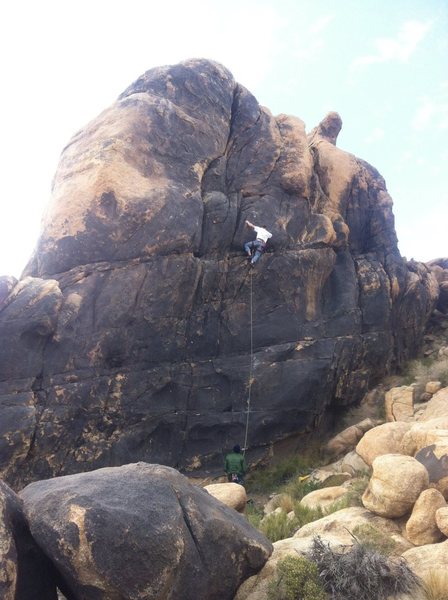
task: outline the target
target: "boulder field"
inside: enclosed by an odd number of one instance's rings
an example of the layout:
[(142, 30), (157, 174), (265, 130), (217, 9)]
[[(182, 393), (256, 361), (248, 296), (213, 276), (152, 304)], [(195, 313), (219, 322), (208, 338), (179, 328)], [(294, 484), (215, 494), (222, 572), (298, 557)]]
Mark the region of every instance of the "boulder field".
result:
[[(391, 201), (383, 178), (373, 167), (335, 145), (343, 121), (332, 112), (308, 135), (300, 118), (284, 115), (274, 116), (220, 64), (206, 60), (190, 60), (177, 65), (149, 70), (125, 90), (118, 100), (74, 136), (63, 151), (37, 247), (20, 281), (7, 277), (0, 278), (0, 362), (0, 475), (15, 489), (35, 480), (138, 461), (155, 462), (190, 470), (221, 464), (223, 450), (244, 439), (251, 361), (253, 366), (248, 436), (249, 457), (279, 440), (317, 428), (329, 411), (360, 400), (375, 380), (419, 351), (426, 321), (439, 297), (439, 284), (429, 267), (399, 256)], [(272, 238), (257, 267), (250, 271), (241, 246), (254, 235), (244, 224), (247, 219), (272, 231)]]

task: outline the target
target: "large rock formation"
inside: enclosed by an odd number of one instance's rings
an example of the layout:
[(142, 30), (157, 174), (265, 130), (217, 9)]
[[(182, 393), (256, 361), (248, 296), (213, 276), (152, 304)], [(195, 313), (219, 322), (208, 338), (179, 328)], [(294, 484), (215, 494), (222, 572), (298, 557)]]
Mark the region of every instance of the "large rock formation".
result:
[(33, 537), (55, 566), (59, 576), (59, 587), (69, 600), (197, 600), (232, 600), (239, 585), (262, 568), (273, 550), (270, 542), (235, 511), (216, 500), (204, 490), (192, 484), (175, 470), (167, 467), (140, 463), (116, 468), (110, 468), (33, 483), (22, 490), (21, 494)]
[[(438, 285), (426, 266), (402, 260), (397, 248), (391, 200), (382, 177), (368, 164), (335, 146), (342, 120), (333, 112), (307, 137), (302, 120), (287, 115), (273, 116), (219, 64), (204, 60), (191, 60), (175, 66), (154, 69), (144, 74), (108, 109), (75, 136), (63, 151), (38, 247), (19, 284), (7, 278), (0, 282), (0, 330), (3, 342), (0, 352), (0, 474), (15, 485), (37, 478), (141, 460), (191, 468), (220, 461), (222, 449), (242, 439), (245, 431), (250, 355), (250, 314), (253, 289), (253, 376), (248, 437), (250, 450), (316, 427), (327, 409), (358, 401), (377, 378), (418, 351), (426, 320), (437, 298)], [(273, 231), (271, 247), (251, 276), (240, 248), (251, 233), (243, 227), (246, 218)]]

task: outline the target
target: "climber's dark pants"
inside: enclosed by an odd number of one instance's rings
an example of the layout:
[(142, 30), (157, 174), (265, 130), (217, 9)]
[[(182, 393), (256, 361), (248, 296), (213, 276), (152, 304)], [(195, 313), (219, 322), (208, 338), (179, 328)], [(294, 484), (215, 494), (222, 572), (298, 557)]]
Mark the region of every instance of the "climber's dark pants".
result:
[[(250, 262), (254, 264), (258, 261), (264, 251), (266, 244), (262, 240), (256, 239), (257, 240), (246, 242), (244, 245), (244, 249), (248, 256), (252, 258)], [(255, 254), (252, 255), (252, 251), (253, 249)]]

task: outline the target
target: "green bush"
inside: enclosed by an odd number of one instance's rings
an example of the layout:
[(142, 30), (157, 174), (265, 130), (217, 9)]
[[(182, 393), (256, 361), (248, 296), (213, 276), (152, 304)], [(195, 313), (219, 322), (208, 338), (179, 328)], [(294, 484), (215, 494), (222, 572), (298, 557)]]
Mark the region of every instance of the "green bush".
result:
[(259, 523), (258, 528), (271, 542), (273, 542), (291, 537), (299, 527), (298, 521), (295, 517), (290, 519), (285, 512), (280, 512), (278, 513), (272, 513), (268, 515)]
[(320, 489), (321, 485), (320, 484), (309, 479), (302, 479), (298, 474), (282, 487), (282, 492), (291, 496), (295, 500), (301, 500), (304, 496), (313, 491)]
[(278, 562), (277, 569), (277, 577), (270, 583), (268, 595), (269, 600), (325, 600), (327, 596), (319, 580), (319, 574), (316, 565), (305, 558), (301, 557), (288, 556)]
[(386, 600), (391, 596), (412, 593), (421, 586), (421, 581), (410, 569), (402, 557), (388, 557), (360, 543), (356, 543), (350, 550), (341, 553), (334, 551), (317, 536), (313, 541), (309, 557), (317, 566), (321, 582), (324, 588), (331, 596), (332, 600)]
[(312, 508), (303, 505), (297, 502), (294, 507), (294, 511), (297, 522), (299, 528), (311, 522), (318, 520), (324, 516), (324, 512), (320, 507)]
[(260, 522), (264, 515), (263, 510), (257, 506), (254, 502), (250, 501), (246, 504), (246, 509), (245, 513), (246, 517), (249, 522), (254, 528), (259, 529)]
[(367, 524), (359, 525), (354, 528), (352, 533), (356, 538), (358, 542), (367, 548), (378, 552), (386, 556), (392, 555), (397, 552), (398, 544), (391, 538), (378, 528), (373, 525)]

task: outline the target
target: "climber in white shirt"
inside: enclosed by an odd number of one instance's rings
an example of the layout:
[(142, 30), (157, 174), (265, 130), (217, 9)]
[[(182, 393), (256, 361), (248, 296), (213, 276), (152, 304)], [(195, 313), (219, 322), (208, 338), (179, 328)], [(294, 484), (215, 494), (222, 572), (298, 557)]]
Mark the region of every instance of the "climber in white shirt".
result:
[(246, 220), (245, 223), (248, 227), (254, 230), (256, 234), (256, 239), (252, 241), (249, 241), (244, 244), (244, 249), (249, 258), (251, 266), (254, 266), (264, 251), (268, 240), (273, 236), (264, 226), (261, 227), (253, 225), (250, 221)]

